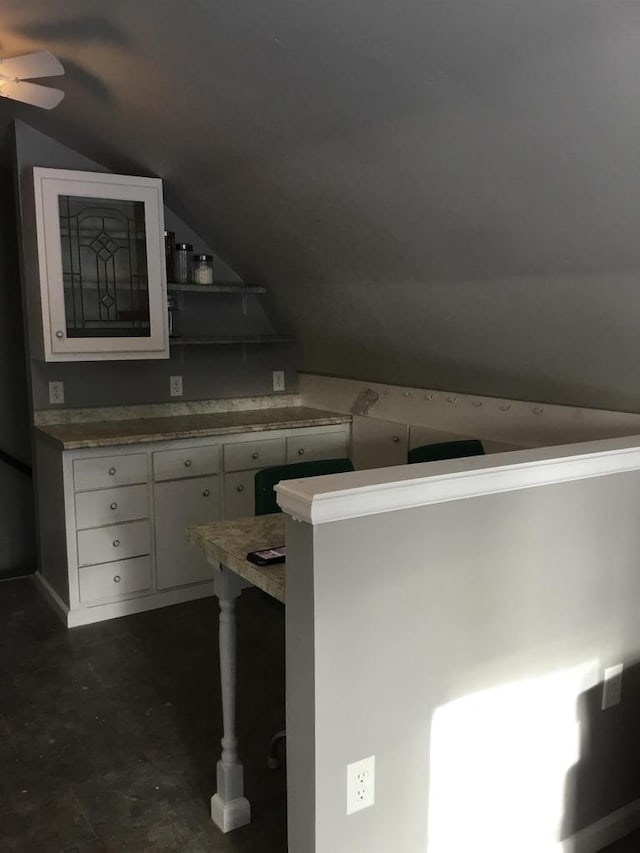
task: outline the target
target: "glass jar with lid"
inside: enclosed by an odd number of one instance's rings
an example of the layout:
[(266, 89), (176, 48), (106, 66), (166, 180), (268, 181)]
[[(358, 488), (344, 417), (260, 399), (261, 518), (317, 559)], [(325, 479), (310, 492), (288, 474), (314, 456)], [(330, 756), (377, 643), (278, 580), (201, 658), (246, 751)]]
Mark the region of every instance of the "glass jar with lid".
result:
[(184, 284), (191, 282), (191, 254), (193, 250), (193, 245), (186, 243), (176, 243), (175, 260), (175, 280), (177, 283)]
[(210, 285), (213, 284), (213, 256), (206, 254), (193, 254), (193, 271), (192, 275), (194, 284)]

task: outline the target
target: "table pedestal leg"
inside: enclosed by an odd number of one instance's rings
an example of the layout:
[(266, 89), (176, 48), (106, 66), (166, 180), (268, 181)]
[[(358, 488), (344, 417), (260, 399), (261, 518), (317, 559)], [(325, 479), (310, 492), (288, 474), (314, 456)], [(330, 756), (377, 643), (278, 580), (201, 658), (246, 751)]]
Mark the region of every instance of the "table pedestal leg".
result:
[(221, 681), (223, 722), (222, 753), (217, 765), (217, 791), (211, 800), (211, 815), (213, 821), (224, 833), (250, 823), (250, 805), (244, 794), (243, 767), (238, 758), (237, 739), (235, 731), (236, 679), (236, 628), (235, 601), (245, 584), (228, 569), (222, 567), (216, 578), (216, 591), (218, 595), (220, 608), (219, 625), (219, 646)]

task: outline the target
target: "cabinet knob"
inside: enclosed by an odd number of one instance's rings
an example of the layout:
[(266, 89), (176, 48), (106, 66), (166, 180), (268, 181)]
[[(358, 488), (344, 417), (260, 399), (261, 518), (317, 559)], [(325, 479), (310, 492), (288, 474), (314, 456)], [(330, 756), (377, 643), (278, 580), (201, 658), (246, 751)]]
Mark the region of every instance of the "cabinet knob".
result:
[(299, 448), (297, 452), (300, 456), (304, 455), (304, 448)]
[(392, 438), (392, 440), (394, 443), (398, 443), (400, 439), (398, 435), (394, 435)]
[(56, 336), (58, 339), (62, 339), (64, 337), (64, 333), (60, 330), (56, 332)]
[(113, 547), (117, 548), (118, 547), (120, 546), (120, 540), (117, 540), (117, 539), (113, 541)]
[(237, 486), (237, 491), (240, 492), (244, 491), (244, 487), (245, 488), (243, 484), (241, 484)]
[(121, 581), (121, 576), (117, 575), (113, 577), (113, 579), (115, 583), (120, 583)]
[(118, 506), (117, 502), (112, 502), (110, 505), (110, 509), (112, 510), (116, 510), (118, 507)]
[(252, 453), (252, 458), (254, 459), (258, 459), (259, 457), (259, 451), (258, 453), (257, 451)]
[(185, 467), (190, 467), (192, 463), (190, 459), (186, 459), (184, 462)]
[(203, 496), (205, 497), (209, 497), (210, 495), (210, 491), (209, 489), (205, 489), (202, 493)]
[(111, 467), (108, 471), (109, 475), (113, 476), (114, 475), (117, 473), (117, 469), (115, 467)]

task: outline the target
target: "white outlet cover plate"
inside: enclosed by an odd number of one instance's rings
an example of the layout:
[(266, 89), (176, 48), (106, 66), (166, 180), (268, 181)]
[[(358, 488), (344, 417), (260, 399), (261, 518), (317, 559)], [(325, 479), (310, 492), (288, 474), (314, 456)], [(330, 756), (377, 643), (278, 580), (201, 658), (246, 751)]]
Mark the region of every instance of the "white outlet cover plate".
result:
[(273, 382), (273, 391), (285, 391), (285, 372), (281, 370), (272, 372)]
[(180, 375), (178, 376), (170, 376), (170, 396), (183, 396), (183, 389), (182, 376)]
[(51, 381), (48, 383), (49, 395), (49, 402), (51, 405), (62, 404), (64, 403), (64, 383), (61, 381)]
[(351, 814), (374, 805), (375, 799), (375, 755), (347, 765), (347, 814)]

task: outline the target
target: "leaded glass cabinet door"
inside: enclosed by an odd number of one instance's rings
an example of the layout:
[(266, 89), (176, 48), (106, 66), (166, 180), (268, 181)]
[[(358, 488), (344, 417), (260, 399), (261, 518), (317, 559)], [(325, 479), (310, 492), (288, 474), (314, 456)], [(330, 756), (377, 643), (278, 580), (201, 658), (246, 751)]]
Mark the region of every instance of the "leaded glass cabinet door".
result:
[(34, 168), (35, 197), (45, 360), (60, 360), (168, 357), (168, 341), (163, 231), (164, 224), (161, 180), (157, 179), (41, 168)]

